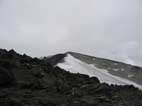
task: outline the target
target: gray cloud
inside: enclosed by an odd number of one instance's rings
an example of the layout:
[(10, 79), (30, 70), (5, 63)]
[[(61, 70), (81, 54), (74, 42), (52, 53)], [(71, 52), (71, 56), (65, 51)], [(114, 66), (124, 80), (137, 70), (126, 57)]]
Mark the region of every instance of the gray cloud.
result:
[(22, 53), (26, 53), (33, 56), (38, 56), (49, 55), (61, 52), (72, 51), (80, 52), (106, 58), (114, 59), (128, 63), (142, 65), (142, 56), (141, 58), (142, 50), (142, 35), (141, 37), (142, 31), (142, 4), (141, 0), (1, 0), (0, 3), (0, 47), (9, 49), (12, 48)]

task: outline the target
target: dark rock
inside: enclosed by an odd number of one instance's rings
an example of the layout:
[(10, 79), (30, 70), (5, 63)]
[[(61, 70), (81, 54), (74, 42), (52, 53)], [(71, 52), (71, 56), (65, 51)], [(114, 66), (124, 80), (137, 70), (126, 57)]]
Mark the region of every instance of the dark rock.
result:
[(7, 50), (3, 49), (0, 49), (0, 56), (1, 56), (7, 53)]
[(91, 77), (90, 79), (90, 83), (95, 83), (96, 84), (100, 83), (99, 79), (95, 77)]
[(139, 75), (142, 70), (142, 68), (137, 66), (132, 66), (131, 70), (129, 70), (133, 73), (138, 73)]
[(104, 83), (100, 83), (100, 81), (95, 77), (91, 77), (91, 79), (88, 75), (78, 74), (74, 74), (61, 69), (58, 67), (54, 67), (51, 65), (55, 65), (58, 61), (62, 61), (62, 60), (66, 54), (62, 54), (53, 56), (55, 58), (50, 58), (50, 61), (46, 62), (48, 60), (44, 59), (33, 58), (26, 55), (21, 55), (17, 53), (13, 50), (9, 51), (3, 50), (0, 49), (0, 106), (142, 106), (142, 92), (133, 86), (125, 86), (109, 85)]
[(10, 86), (9, 85), (14, 83), (15, 79), (13, 74), (11, 70), (8, 70), (4, 68), (0, 67), (0, 87), (6, 86)]
[(43, 59), (45, 60), (50, 63), (50, 64), (54, 66), (55, 65), (60, 62), (63, 61), (64, 57), (66, 57), (66, 54), (59, 54), (46, 58)]
[(112, 90), (110, 86), (108, 84), (104, 83), (102, 84), (99, 86), (97, 86), (99, 87), (95, 89), (95, 92), (98, 93), (104, 93), (102, 94), (109, 96), (107, 97), (111, 96), (111, 90)]

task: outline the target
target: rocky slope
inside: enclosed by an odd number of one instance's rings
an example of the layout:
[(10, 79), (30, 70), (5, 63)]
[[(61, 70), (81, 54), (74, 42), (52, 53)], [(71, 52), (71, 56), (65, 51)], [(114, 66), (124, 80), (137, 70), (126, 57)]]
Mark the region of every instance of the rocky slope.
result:
[(120, 62), (114, 61), (107, 59), (100, 58), (86, 55), (78, 53), (70, 52), (67, 53), (70, 54), (76, 58), (88, 64), (92, 64), (94, 65), (98, 68), (102, 69), (106, 69), (110, 74), (124, 78), (137, 83), (137, 84), (142, 85), (142, 67), (138, 66), (136, 66)]
[[(69, 52), (62, 54), (58, 54), (51, 57), (47, 59), (46, 60), (51, 63), (55, 66), (58, 66), (63, 69), (71, 72), (72, 73), (79, 73), (97, 77), (101, 82), (104, 82), (109, 84), (126, 85), (133, 85), (138, 88), (142, 90), (142, 67), (138, 66), (136, 66), (120, 62), (110, 60), (96, 57), (82, 54), (73, 52)], [(59, 61), (56, 61), (57, 60)]]
[[(129, 80), (125, 78), (123, 78), (123, 74), (122, 72), (121, 76), (117, 76), (110, 73), (109, 72), (108, 70), (104, 68), (105, 69), (99, 68), (95, 65), (97, 64), (88, 64), (76, 58), (69, 54), (67, 54), (67, 55), (64, 59), (64, 61), (57, 64), (58, 67), (59, 65), (59, 67), (72, 73), (79, 73), (89, 75), (91, 77), (93, 76), (98, 78), (99, 79), (101, 83), (105, 83), (104, 82), (108, 84), (124, 85), (133, 85), (138, 88), (142, 90), (142, 85), (139, 84), (133, 81)], [(124, 74), (128, 73), (127, 72), (125, 69)], [(135, 77), (137, 77), (136, 75)]]
[[(100, 81), (95, 77), (90, 77), (86, 75), (80, 74), (74, 74), (61, 69), (58, 67), (53, 67), (55, 61), (51, 60), (47, 62), (46, 59), (44, 59), (32, 58), (26, 55), (21, 55), (17, 53), (13, 50), (8, 51), (6, 50), (0, 49), (0, 106), (142, 106), (142, 92), (136, 88), (132, 86), (123, 86), (109, 85), (104, 83), (100, 83)], [(59, 56), (55, 57), (59, 58)], [(61, 57), (64, 56), (63, 54)]]

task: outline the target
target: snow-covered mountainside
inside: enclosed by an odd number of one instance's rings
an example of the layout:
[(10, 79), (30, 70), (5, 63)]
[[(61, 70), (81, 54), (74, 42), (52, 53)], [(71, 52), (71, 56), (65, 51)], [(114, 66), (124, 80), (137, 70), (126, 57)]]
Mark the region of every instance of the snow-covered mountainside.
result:
[[(141, 85), (142, 80), (137, 80), (139, 79), (139, 75), (137, 79), (138, 70), (139, 72), (140, 70), (139, 74), (140, 76), (141, 68), (122, 63), (112, 61), (103, 59), (101, 61), (101, 57), (100, 59), (95, 57), (88, 57), (90, 56), (74, 53), (67, 53), (65, 57), (62, 59), (65, 60), (60, 62), (56, 65), (63, 69), (71, 72), (72, 73), (77, 73), (86, 74), (90, 76), (94, 76), (98, 78), (101, 82), (104, 82), (109, 84), (124, 85), (133, 85), (138, 88), (141, 89), (142, 89), (142, 83)], [(135, 72), (133, 72), (134, 70), (135, 68)], [(104, 62), (101, 62), (102, 61)]]
[[(93, 65), (87, 63), (73, 56), (73, 54), (67, 53), (63, 54), (59, 54), (45, 58), (41, 59), (31, 57), (26, 55), (27, 54), (22, 55), (13, 50), (8, 51), (4, 49), (0, 49), (0, 106), (142, 106), (142, 91), (137, 88), (133, 86), (128, 85), (122, 86), (117, 86), (106, 84), (107, 83), (100, 83), (99, 79), (95, 77), (90, 77), (88, 75), (93, 76), (95, 75), (99, 76), (101, 82), (104, 82), (104, 80), (108, 80), (109, 83), (113, 83), (117, 82), (119, 84), (123, 84), (127, 83), (127, 81), (111, 75), (105, 70), (100, 69)], [(57, 62), (60, 67), (69, 70), (74, 73), (71, 73), (58, 67), (53, 67)], [(75, 74), (77, 72), (84, 73), (84, 74)], [(79, 56), (83, 59), (82, 55), (77, 55)], [(83, 75), (85, 74), (89, 74), (87, 75)]]

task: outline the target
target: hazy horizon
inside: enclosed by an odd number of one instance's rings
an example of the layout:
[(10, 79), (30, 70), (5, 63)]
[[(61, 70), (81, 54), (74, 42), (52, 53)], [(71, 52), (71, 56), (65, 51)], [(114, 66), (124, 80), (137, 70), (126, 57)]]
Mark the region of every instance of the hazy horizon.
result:
[(79, 0), (20, 0), (0, 0), (0, 48), (7, 49), (14, 49), (20, 53), (25, 53), (33, 57), (38, 57), (51, 55), (59, 53), (63, 53), (69, 51), (78, 52), (95, 56), (114, 60), (121, 61), (126, 63), (138, 65), (142, 65), (142, 42), (142, 29), (142, 4), (141, 0)]

